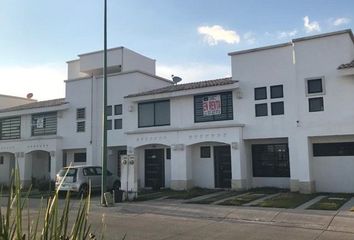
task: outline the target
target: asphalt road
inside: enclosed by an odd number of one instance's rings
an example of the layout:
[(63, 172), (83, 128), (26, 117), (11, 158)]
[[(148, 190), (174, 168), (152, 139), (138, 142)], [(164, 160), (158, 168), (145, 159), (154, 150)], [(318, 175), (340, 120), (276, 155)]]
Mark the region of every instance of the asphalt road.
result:
[[(170, 201), (166, 200), (117, 204), (115, 207), (105, 208), (99, 206), (99, 199), (95, 197), (92, 201), (90, 220), (93, 231), (99, 236), (102, 231), (106, 239), (122, 239), (125, 235), (127, 240), (134, 239), (154, 240), (163, 239), (252, 239), (276, 240), (297, 239), (333, 239), (337, 240), (346, 239), (354, 239), (354, 214), (349, 212), (300, 211), (288, 210), (227, 207), (206, 205), (183, 204), (177, 201)], [(39, 204), (39, 200), (31, 199), (31, 215), (35, 216), (36, 208)], [(73, 217), (78, 202), (74, 200), (74, 206), (71, 212)]]

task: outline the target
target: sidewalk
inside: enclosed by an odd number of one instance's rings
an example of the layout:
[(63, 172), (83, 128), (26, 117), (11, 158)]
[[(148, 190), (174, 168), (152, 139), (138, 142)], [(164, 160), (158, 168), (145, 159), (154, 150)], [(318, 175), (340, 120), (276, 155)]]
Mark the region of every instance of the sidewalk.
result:
[[(354, 233), (354, 212), (346, 211), (323, 211), (317, 210), (287, 209), (262, 208), (254, 207), (239, 207), (193, 204), (188, 204), (177, 202), (170, 202), (158, 201), (124, 203), (117, 203), (115, 207), (111, 208), (101, 208), (101, 212), (115, 212), (123, 214), (131, 214), (136, 215), (153, 214), (157, 215), (179, 217), (197, 219), (203, 219), (219, 221), (227, 221), (232, 222), (236, 221), (247, 222), (256, 222), (262, 224), (266, 224), (278, 226), (293, 227), (308, 229), (319, 230), (337, 231), (341, 232)], [(95, 202), (93, 208), (100, 208)]]

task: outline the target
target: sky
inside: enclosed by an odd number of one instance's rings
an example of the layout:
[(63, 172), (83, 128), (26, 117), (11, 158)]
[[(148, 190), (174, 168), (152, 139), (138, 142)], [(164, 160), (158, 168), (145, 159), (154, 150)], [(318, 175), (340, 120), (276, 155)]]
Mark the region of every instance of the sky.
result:
[[(294, 38), (351, 28), (354, 29), (354, 0), (348, 0), (256, 0), (135, 0), (124, 1), (108, 0), (108, 48), (123, 46), (157, 60), (157, 75), (168, 78), (173, 74), (181, 77), (184, 83), (231, 76), (230, 58), (227, 53), (235, 51), (286, 42)], [(65, 85), (64, 81), (67, 77), (66, 61), (76, 59), (79, 54), (103, 49), (103, 0), (62, 0), (58, 1), (38, 0), (0, 0), (0, 94), (12, 95), (25, 97), (27, 93), (33, 93), (35, 99), (46, 100), (65, 96)]]

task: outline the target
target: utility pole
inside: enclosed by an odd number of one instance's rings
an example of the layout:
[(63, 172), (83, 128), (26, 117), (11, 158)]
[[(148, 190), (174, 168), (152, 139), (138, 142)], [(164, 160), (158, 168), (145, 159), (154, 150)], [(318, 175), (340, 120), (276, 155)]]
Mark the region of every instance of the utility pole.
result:
[(105, 205), (104, 193), (106, 192), (107, 186), (106, 180), (107, 176), (107, 0), (104, 0), (104, 57), (103, 62), (104, 62), (103, 91), (103, 122), (102, 126), (103, 128), (103, 132), (102, 137), (103, 135), (102, 157), (102, 165), (101, 198), (101, 205)]

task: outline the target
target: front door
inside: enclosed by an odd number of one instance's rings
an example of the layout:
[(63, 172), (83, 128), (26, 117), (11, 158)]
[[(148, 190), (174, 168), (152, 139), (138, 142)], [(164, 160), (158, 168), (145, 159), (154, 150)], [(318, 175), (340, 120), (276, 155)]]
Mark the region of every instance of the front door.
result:
[(164, 158), (164, 149), (146, 149), (145, 152), (145, 187), (150, 187), (154, 189), (159, 189), (164, 186), (165, 179)]
[(218, 188), (231, 188), (231, 155), (230, 146), (214, 146), (214, 159), (215, 179), (215, 187)]

